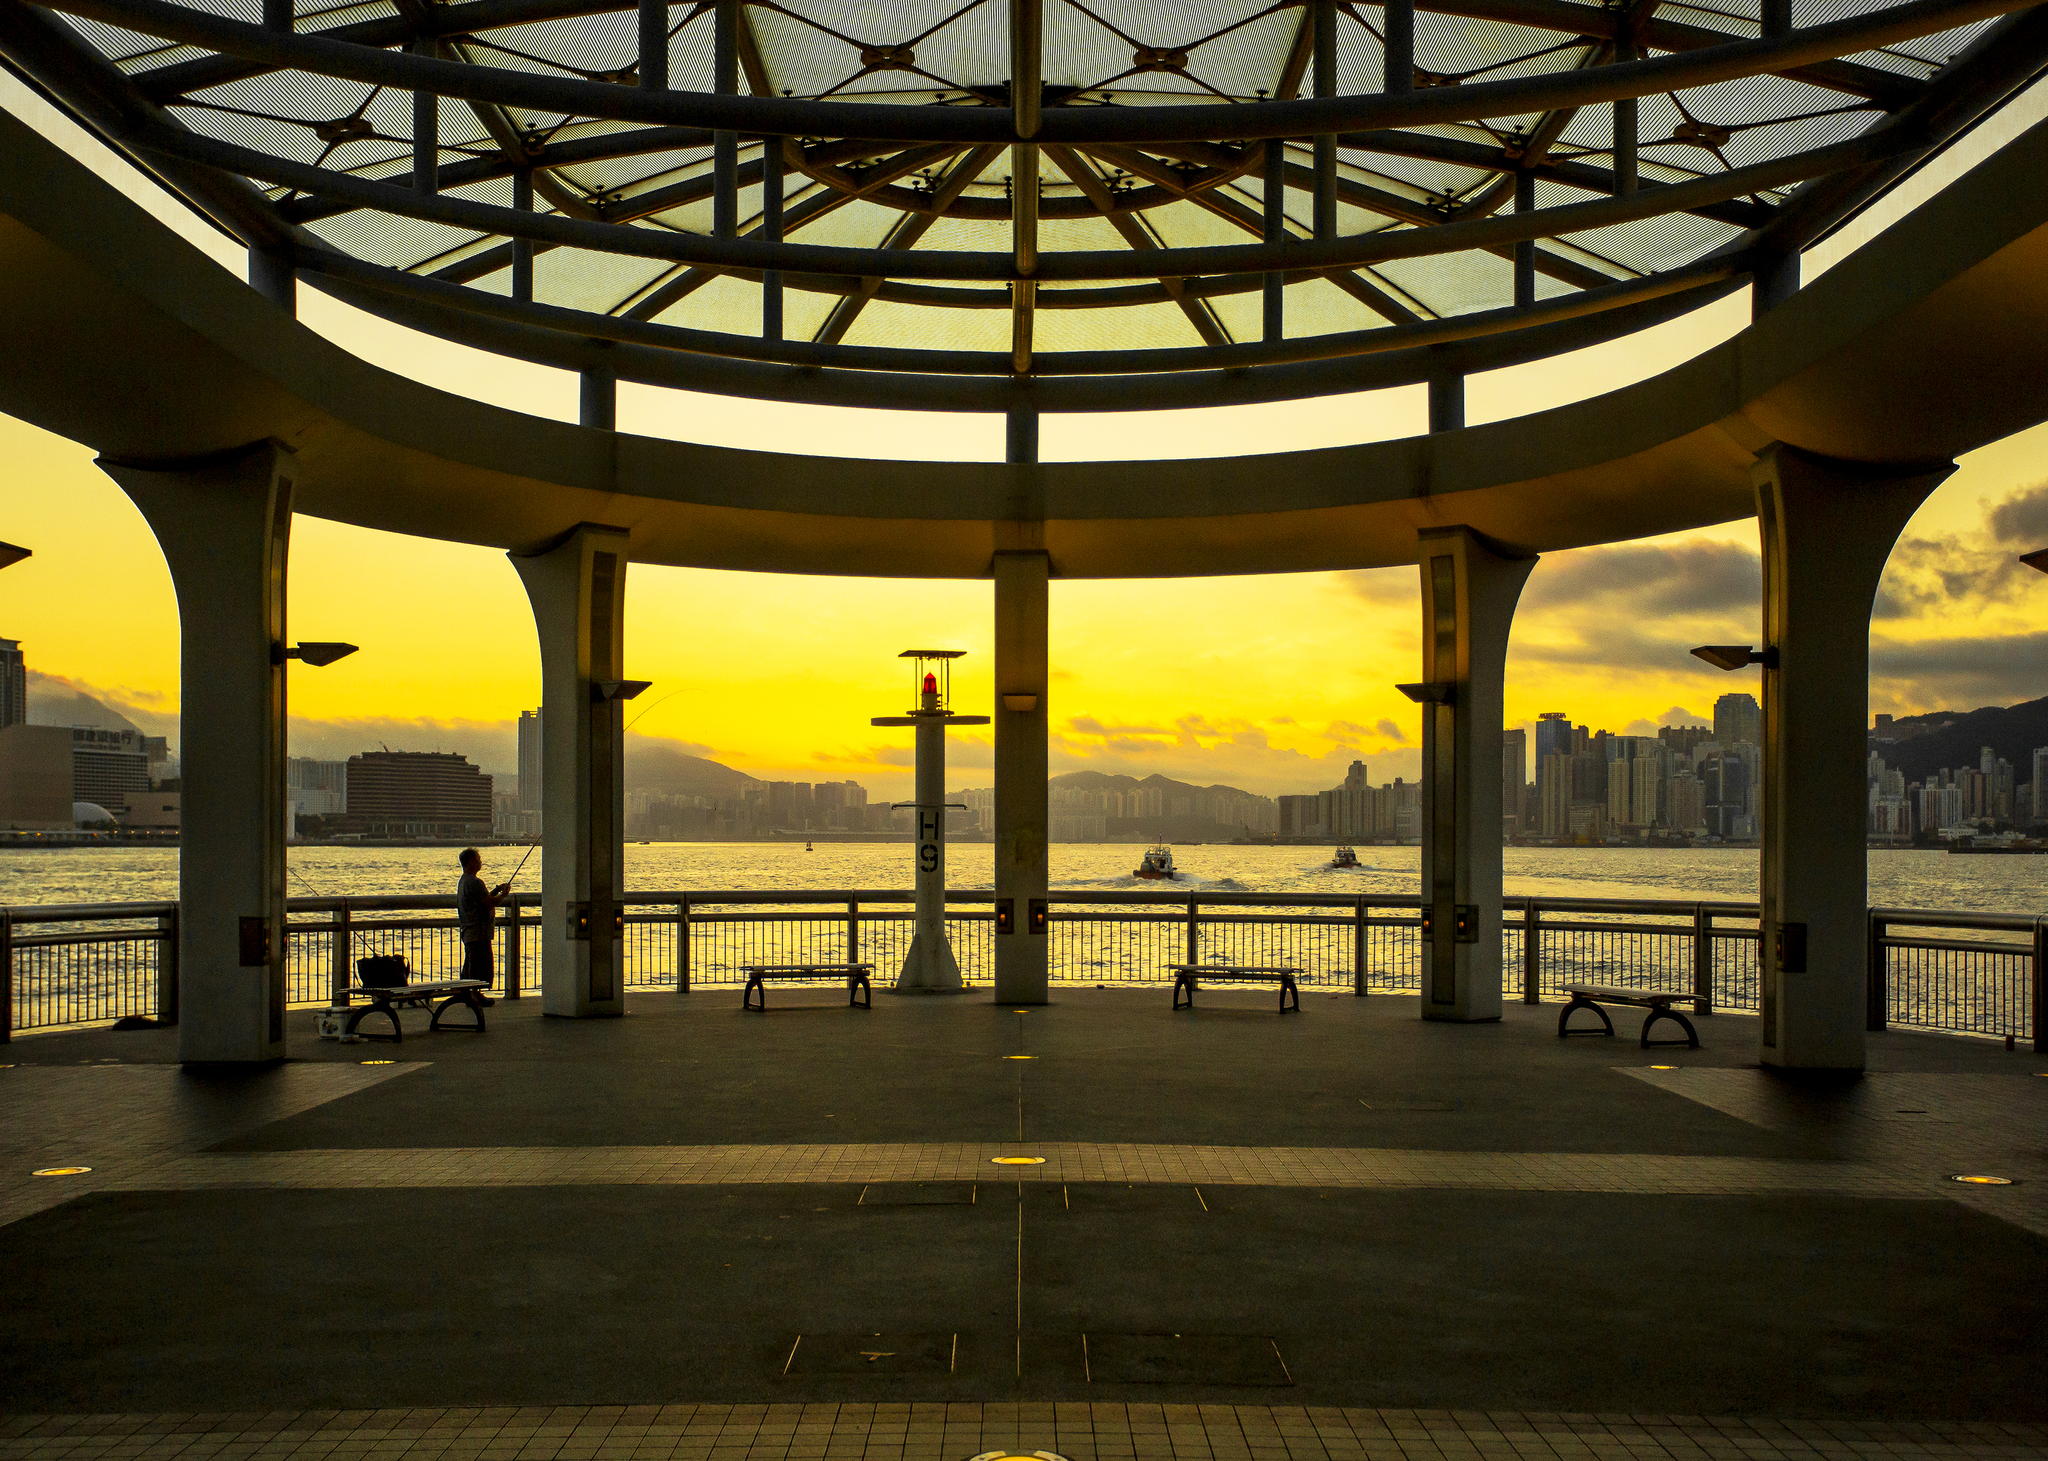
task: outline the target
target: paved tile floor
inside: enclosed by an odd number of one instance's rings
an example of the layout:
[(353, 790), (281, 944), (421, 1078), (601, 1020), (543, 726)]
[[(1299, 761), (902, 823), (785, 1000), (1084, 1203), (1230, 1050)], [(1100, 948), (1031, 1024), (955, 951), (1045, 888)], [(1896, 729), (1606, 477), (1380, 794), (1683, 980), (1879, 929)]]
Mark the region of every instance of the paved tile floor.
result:
[[(81, 1341), (65, 1330), (46, 1262), (115, 1268), (62, 1275), (80, 1284), (121, 1284), (138, 1329), (150, 1329), (151, 1261), (204, 1248), (207, 1225), (246, 1223), (257, 1255), (267, 1204), (363, 1194), (559, 1193), (635, 1223), (666, 1224), (602, 1195), (625, 1189), (820, 1193), (813, 1214), (864, 1201), (863, 1184), (929, 1184), (1012, 1195), (1019, 1356), (1078, 1301), (1054, 1239), (1050, 1270), (1026, 1267), (1028, 1190), (1087, 1212), (1111, 1250), (1081, 1293), (1115, 1290), (1128, 1324), (1180, 1314), (1167, 1242), (1189, 1246), (1185, 1282), (1238, 1309), (1277, 1231), (1314, 1239), (1296, 1265), (1355, 1285), (1359, 1334), (1392, 1322), (1374, 1257), (1431, 1230), (1483, 1234), (1489, 1220), (1528, 1224), (1533, 1245), (1600, 1232), (1518, 1295), (1461, 1295), (1455, 1262), (1425, 1363), (1464, 1409), (1264, 1404), (1215, 1384), (1153, 1387), (1161, 1402), (1089, 1397), (1084, 1374), (1033, 1370), (1049, 1393), (790, 1402), (765, 1378), (750, 1403), (697, 1404), (686, 1364), (649, 1370), (647, 1404), (321, 1410), (280, 1392), (277, 1411), (221, 1413), (200, 1384), (175, 1403), (0, 1419), (0, 1459), (198, 1457), (688, 1458), (692, 1461), (950, 1461), (993, 1450), (1053, 1451), (1077, 1461), (1178, 1457), (2048, 1456), (2048, 1408), (1957, 1413), (1933, 1374), (1998, 1365), (2043, 1374), (2048, 1221), (2048, 1065), (2036, 1058), (1936, 1036), (1881, 1037), (1868, 1080), (1844, 1091), (1788, 1086), (1749, 1064), (1750, 1022), (1724, 1015), (1706, 1023), (1707, 1051), (1638, 1052), (1628, 1041), (1555, 1041), (1550, 1010), (1516, 1010), (1491, 1029), (1422, 1026), (1398, 1000), (1315, 999), (1300, 1020), (1221, 995), (1197, 1016), (1174, 1019), (1129, 995), (1077, 993), (1026, 1018), (970, 1001), (883, 1003), (870, 1023), (803, 1006), (746, 1020), (707, 997), (639, 1001), (640, 1019), (575, 1027), (502, 1005), (488, 1036), (415, 1038), (396, 1048), (300, 1044), (301, 1059), (262, 1074), (200, 1080), (166, 1063), (168, 1036), (85, 1033), (18, 1039), (0, 1063), (0, 1282), (25, 1301), (0, 1314), (0, 1362), (59, 1343), (149, 1372), (148, 1345), (100, 1330)], [(1740, 1274), (1758, 1235), (1855, 1229), (1873, 1234), (1867, 1312), (1822, 1316), (1812, 1342), (1835, 1348), (1833, 1388), (1797, 1390), (1802, 1415), (1662, 1415), (1658, 1399), (1713, 1400), (1712, 1387), (1668, 1385), (1690, 1362), (1729, 1363), (1732, 1331), (1694, 1324), (1668, 1279), (1705, 1258), (1755, 1290), (1716, 1300), (1764, 1335), (1799, 1316), (1799, 1239)], [(1530, 1410), (1511, 1376), (1494, 1383), (1461, 1361), (1460, 1314), (1500, 1313), (1554, 1347), (1640, 1323), (1667, 1324), (1674, 1353), (1649, 1358), (1624, 1413)], [(1581, 1278), (1607, 1285), (1633, 1223), (1647, 1252), (1680, 1255), (1634, 1302), (1649, 1314), (1574, 1307)], [(908, 1230), (876, 1265), (949, 1253), (978, 1273), (1010, 1219), (1004, 1206), (966, 1227)], [(1238, 1226), (1206, 1229), (1126, 1196), (1171, 1188), (1221, 1202)], [(1926, 1413), (1858, 1373), (1895, 1349), (1901, 1378), (1929, 1365)], [(1953, 1317), (1928, 1300), (1995, 1248), (2004, 1267)], [(339, 1321), (312, 1292), (251, 1347)], [(0, 1368), (0, 1411), (36, 1392), (34, 1362)], [(890, 1189), (896, 1218), (960, 1198), (936, 1189)], [(496, 1322), (450, 1297), (454, 1370), (466, 1325)], [(1372, 1391), (1367, 1374), (1308, 1388), (1310, 1396)], [(1324, 1328), (1289, 1351), (1350, 1354)], [(430, 1204), (392, 1222), (475, 1222)], [(734, 1325), (759, 1317), (759, 1290), (730, 1299)], [(1344, 1192), (1401, 1199), (1374, 1207), (1328, 1208)], [(1958, 1171), (2014, 1177), (2011, 1187), (1962, 1187)], [(1302, 1314), (1258, 1314), (1254, 1327), (1279, 1334)], [(557, 1261), (545, 1240), (518, 1251), (542, 1270)], [(1980, 1351), (1971, 1329), (2010, 1293)], [(847, 1279), (829, 1265), (788, 1285)], [(34, 1178), (34, 1168), (71, 1165), (91, 1172)], [(1773, 1393), (1745, 1379), (1728, 1401)], [(194, 1207), (209, 1192), (243, 1206)]]

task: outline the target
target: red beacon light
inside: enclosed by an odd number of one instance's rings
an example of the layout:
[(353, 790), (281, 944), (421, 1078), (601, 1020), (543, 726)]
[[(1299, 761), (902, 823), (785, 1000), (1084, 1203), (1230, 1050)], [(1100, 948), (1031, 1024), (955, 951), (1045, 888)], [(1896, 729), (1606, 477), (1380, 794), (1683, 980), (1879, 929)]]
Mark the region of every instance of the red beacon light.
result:
[(936, 673), (928, 672), (923, 676), (922, 685), (922, 693), (926, 695), (936, 695), (938, 691), (938, 683)]

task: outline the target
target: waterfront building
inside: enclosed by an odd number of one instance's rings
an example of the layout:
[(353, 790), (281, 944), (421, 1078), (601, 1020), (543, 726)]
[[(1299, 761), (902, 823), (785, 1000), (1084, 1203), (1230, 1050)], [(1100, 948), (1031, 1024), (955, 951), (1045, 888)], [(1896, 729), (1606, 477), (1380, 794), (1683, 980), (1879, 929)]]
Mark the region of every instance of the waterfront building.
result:
[(1528, 732), (1521, 728), (1505, 730), (1503, 737), (1502, 788), (1503, 835), (1509, 837), (1519, 835), (1524, 829), (1528, 796)]
[(0, 729), (27, 722), (27, 699), (25, 659), (19, 640), (0, 638)]
[(151, 787), (151, 750), (142, 734), (132, 729), (72, 727), (72, 800), (93, 803), (119, 813), (131, 795), (148, 792)]
[(535, 820), (534, 831), (537, 836), (541, 801), (542, 763), (541, 744), (541, 714), (536, 711), (521, 711), (517, 723), (517, 770), (516, 793), (518, 811), (531, 814)]
[(345, 823), (350, 833), (380, 839), (470, 839), (490, 836), (493, 815), (491, 778), (460, 754), (440, 752), (397, 752), (383, 750), (351, 756), (345, 766)]
[(30, 831), (69, 830), (73, 825), (73, 748), (69, 728), (18, 723), (0, 727), (0, 829)]

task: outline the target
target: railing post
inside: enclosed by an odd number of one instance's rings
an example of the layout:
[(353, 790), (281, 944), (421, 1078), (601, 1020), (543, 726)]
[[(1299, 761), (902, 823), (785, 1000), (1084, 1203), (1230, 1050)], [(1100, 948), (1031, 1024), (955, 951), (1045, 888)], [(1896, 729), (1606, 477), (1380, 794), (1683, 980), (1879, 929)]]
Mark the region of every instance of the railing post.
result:
[(1368, 978), (1369, 944), (1368, 906), (1365, 897), (1361, 896), (1355, 900), (1353, 935), (1354, 971), (1354, 996), (1363, 997), (1369, 995)]
[(352, 934), (352, 916), (347, 900), (343, 899), (333, 915), (334, 923), (330, 935), (330, 1005), (341, 1006), (348, 1003), (347, 991), (353, 983), (351, 976), (350, 961)]
[(156, 1019), (162, 1025), (176, 1025), (179, 1018), (179, 913), (174, 908), (158, 917)]
[(675, 924), (676, 960), (675, 967), (676, 991), (679, 995), (690, 993), (693, 973), (691, 955), (691, 943), (692, 935), (690, 902), (687, 898), (679, 899), (676, 907)]
[(501, 979), (504, 999), (516, 999), (522, 998), (523, 954), (522, 924), (519, 895), (512, 894), (505, 901), (505, 964)]
[(1888, 1028), (1889, 1000), (1889, 960), (1886, 940), (1888, 923), (1874, 914), (1870, 915), (1867, 945), (1866, 1011), (1866, 1031), (1881, 1032)]
[(848, 901), (845, 930), (845, 962), (851, 963), (859, 962), (860, 954), (859, 905), (858, 901)]
[(11, 913), (0, 908), (0, 1044), (11, 1041), (14, 1024), (14, 982), (13, 927)]
[(1191, 897), (1187, 901), (1187, 916), (1184, 961), (1192, 965), (1200, 962), (1199, 907), (1197, 898)]
[(2048, 915), (2037, 916), (2034, 924), (2031, 978), (2031, 1018), (2033, 1051), (2039, 1054), (2048, 1054)]
[(1714, 999), (1714, 932), (1713, 913), (1702, 904), (1695, 904), (1692, 940), (1692, 989), (1697, 1001), (1696, 1013), (1712, 1014)]
[(1539, 906), (1533, 896), (1523, 902), (1522, 999), (1525, 1004), (1539, 1004), (1541, 999), (1541, 951), (1542, 929)]

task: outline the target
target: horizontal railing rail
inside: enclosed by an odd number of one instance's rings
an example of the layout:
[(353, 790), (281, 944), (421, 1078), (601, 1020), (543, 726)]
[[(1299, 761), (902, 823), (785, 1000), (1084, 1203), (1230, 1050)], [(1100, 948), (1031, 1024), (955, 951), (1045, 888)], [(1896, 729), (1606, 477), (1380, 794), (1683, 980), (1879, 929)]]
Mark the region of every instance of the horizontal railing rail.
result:
[[(1065, 985), (1163, 984), (1173, 962), (1288, 963), (1302, 967), (1304, 984), (1362, 995), (1419, 991), (1422, 970), (1421, 909), (1414, 896), (1146, 889), (1055, 889), (1050, 898), (1053, 979)], [(1502, 900), (1503, 993), (1533, 1003), (1564, 998), (1564, 985), (1587, 979), (1689, 990), (1707, 1011), (1755, 1011), (1758, 1001), (1758, 906), (1734, 901), (1517, 896)], [(905, 954), (915, 896), (907, 889), (695, 889), (633, 892), (622, 896), (624, 983), (634, 991), (740, 985), (746, 963), (864, 959), (886, 969)], [(2048, 916), (1873, 907), (1867, 987), (1869, 1028), (1907, 1027), (2006, 1039), (2048, 1052)], [(171, 1024), (177, 1017), (177, 903), (157, 902), (0, 906), (0, 1041), (16, 1033), (140, 1016)], [(287, 1000), (296, 1005), (328, 1004), (354, 981), (356, 959), (370, 952), (404, 955), (421, 971), (453, 970), (463, 957), (450, 899), (430, 894), (291, 898), (285, 930)], [(503, 993), (516, 1000), (537, 985), (542, 918), (535, 893), (506, 899), (494, 936)], [(992, 890), (948, 890), (948, 921), (965, 979), (984, 984), (992, 975), (996, 917)]]

